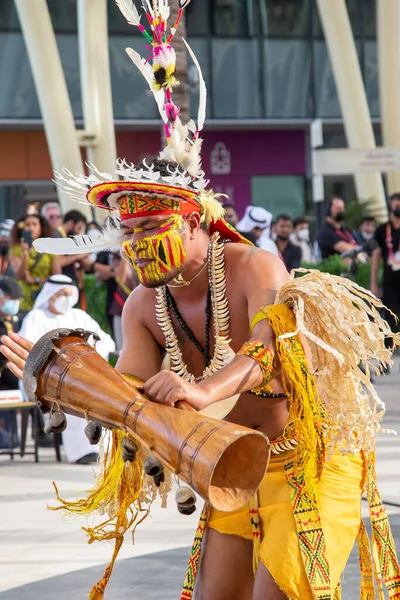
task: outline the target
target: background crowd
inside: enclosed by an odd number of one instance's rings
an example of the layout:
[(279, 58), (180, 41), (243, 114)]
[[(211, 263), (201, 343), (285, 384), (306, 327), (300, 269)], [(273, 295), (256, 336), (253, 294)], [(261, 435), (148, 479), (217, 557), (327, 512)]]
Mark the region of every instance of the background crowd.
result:
[[(58, 202), (43, 204), (39, 213), (30, 211), (15, 222), (7, 218), (0, 226), (0, 335), (15, 331), (34, 342), (46, 332), (59, 327), (81, 328), (96, 332), (101, 337), (97, 349), (106, 360), (117, 355), (122, 346), (121, 317), (124, 304), (137, 282), (134, 271), (119, 253), (102, 251), (97, 253), (68, 256), (57, 256), (35, 252), (32, 242), (41, 237), (64, 237), (85, 234), (95, 237), (101, 236), (101, 227), (95, 222), (89, 222), (79, 210), (72, 210), (63, 215)], [(312, 236), (310, 232), (310, 221), (306, 216), (294, 219), (289, 214), (272, 215), (267, 209), (257, 206), (249, 206), (240, 220), (233, 204), (224, 204), (226, 220), (256, 246), (275, 254), (283, 261), (288, 271), (304, 266), (324, 269), (323, 264), (337, 256), (340, 266), (340, 274), (354, 277), (359, 261), (369, 264), (370, 274), (369, 287), (395, 315), (400, 313), (400, 192), (389, 198), (390, 217), (388, 222), (377, 227), (375, 219), (369, 215), (359, 217), (359, 227), (354, 230), (346, 222), (346, 205), (343, 199), (334, 196), (327, 204), (325, 222)], [(64, 448), (69, 462), (89, 463), (97, 459), (97, 448), (89, 447), (84, 435), (84, 421), (75, 420), (63, 435)], [(10, 431), (15, 431), (15, 413), (0, 413), (0, 448), (7, 448), (18, 442), (10, 438)], [(0, 356), (0, 390), (18, 389), (19, 385), (16, 378), (7, 368), (5, 359)], [(105, 306), (94, 312), (93, 299), (97, 294), (87, 297), (88, 280), (94, 281), (95, 291), (103, 289)], [(53, 444), (53, 438), (47, 433), (41, 418), (37, 414), (35, 435), (41, 445)], [(395, 317), (388, 313), (387, 318), (393, 329), (396, 325)], [(347, 254), (350, 258), (339, 260), (342, 254)]]

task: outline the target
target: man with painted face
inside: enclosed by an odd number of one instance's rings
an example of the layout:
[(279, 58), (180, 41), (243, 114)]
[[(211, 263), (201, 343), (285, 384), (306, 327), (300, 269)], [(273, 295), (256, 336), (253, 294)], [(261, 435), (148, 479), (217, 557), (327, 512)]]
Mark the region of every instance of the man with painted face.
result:
[(325, 225), (319, 230), (317, 239), (323, 259), (335, 254), (341, 254), (351, 250), (358, 245), (351, 232), (344, 224), (345, 218), (345, 203), (341, 198), (333, 197), (328, 206)]
[[(86, 196), (93, 205), (109, 209), (119, 207), (123, 254), (134, 268), (141, 284), (127, 299), (122, 317), (123, 345), (116, 369), (143, 383), (144, 392), (153, 401), (170, 406), (183, 399), (194, 408), (265, 433), (271, 441), (274, 454), (254, 508), (246, 507), (232, 514), (209, 510), (196, 593), (208, 600), (250, 598), (261, 600), (265, 598), (311, 600), (317, 588), (333, 594), (359, 531), (361, 498), (369, 460), (361, 452), (337, 454), (329, 462), (324, 459), (324, 427), (329, 427), (324, 405), (317, 394), (312, 373), (312, 358), (304, 337), (299, 335), (292, 310), (299, 287), (305, 285), (303, 300), (308, 306), (307, 277), (311, 277), (315, 302), (302, 316), (307, 324), (321, 322), (319, 333), (337, 351), (344, 342), (336, 336), (337, 316), (353, 310), (354, 294), (339, 293), (339, 282), (321, 304), (318, 291), (324, 292), (323, 275), (313, 274), (291, 281), (281, 259), (249, 244), (222, 219), (222, 208), (211, 192), (197, 191), (177, 164), (157, 159), (138, 166), (138, 172), (160, 173), (156, 183), (145, 179), (101, 182), (91, 188)], [(342, 348), (344, 360), (339, 371), (347, 382), (354, 376), (360, 348), (369, 336), (361, 332), (345, 338), (351, 343), (358, 338), (351, 351)], [(16, 336), (2, 348), (19, 376), (31, 345)], [(316, 530), (322, 545), (310, 554), (302, 551), (302, 535), (314, 536)], [(198, 563), (193, 558), (182, 598), (191, 598)], [(339, 326), (346, 327), (365, 321), (368, 328), (382, 322), (375, 311), (373, 323), (359, 310), (357, 318)], [(312, 565), (328, 556), (324, 582), (313, 576)], [(360, 401), (353, 394), (344, 394), (349, 410)], [(253, 548), (254, 533), (259, 534), (259, 522), (263, 529), (261, 544)], [(75, 239), (77, 253), (90, 241)], [(175, 183), (187, 185), (170, 185), (170, 172), (175, 172)], [(325, 500), (317, 509), (316, 493)], [(170, 369), (165, 369), (165, 354), (170, 360)], [(230, 406), (222, 415), (218, 405)], [(362, 430), (364, 423), (360, 414), (357, 421)], [(299, 486), (299, 496), (290, 493)], [(302, 484), (304, 468), (307, 486)]]
[[(362, 547), (363, 585), (372, 587), (372, 560), (361, 519), (361, 500), (365, 481), (369, 491), (368, 500), (379, 508), (379, 527), (387, 533), (390, 528), (375, 485), (372, 449), (378, 429), (371, 401), (375, 393), (358, 371), (360, 359), (390, 360), (383, 342), (387, 328), (377, 311), (378, 302), (372, 297), (367, 307), (360, 292), (352, 282), (314, 271), (290, 280), (283, 262), (271, 253), (251, 245), (223, 219), (223, 209), (201, 169), (199, 134), (205, 121), (205, 84), (199, 68), (199, 114), (196, 122), (182, 123), (172, 99), (176, 65), (171, 43), (182, 11), (189, 1), (181, 0), (178, 18), (172, 29), (167, 23), (168, 3), (155, 0), (152, 4), (153, 68), (132, 49), (127, 52), (151, 86), (163, 120), (168, 144), (157, 160), (144, 160), (137, 166), (120, 159), (113, 175), (92, 168), (91, 176), (58, 174), (63, 191), (80, 202), (84, 196), (93, 206), (119, 212), (123, 256), (132, 264), (141, 283), (132, 293), (125, 304), (122, 318), (123, 346), (116, 369), (140, 382), (149, 400), (172, 407), (182, 399), (197, 411), (258, 430), (271, 439), (272, 457), (265, 477), (252, 501), (234, 513), (222, 513), (207, 505), (202, 514), (181, 599), (234, 600), (306, 600), (339, 598), (341, 575), (357, 536)], [(35, 246), (64, 254), (113, 248), (112, 235), (105, 231), (103, 242), (85, 237), (72, 240), (43, 240)], [(400, 593), (400, 572), (390, 534), (375, 542), (381, 564), (385, 569), (384, 580)], [(31, 345), (21, 337), (3, 338), (1, 351), (7, 356), (14, 372), (20, 377)], [(144, 29), (133, 3), (117, 3), (130, 22)], [(248, 214), (254, 226), (268, 227), (258, 208), (249, 206)], [(109, 568), (91, 595), (100, 599), (109, 575)], [(251, 460), (244, 468), (253, 469)]]

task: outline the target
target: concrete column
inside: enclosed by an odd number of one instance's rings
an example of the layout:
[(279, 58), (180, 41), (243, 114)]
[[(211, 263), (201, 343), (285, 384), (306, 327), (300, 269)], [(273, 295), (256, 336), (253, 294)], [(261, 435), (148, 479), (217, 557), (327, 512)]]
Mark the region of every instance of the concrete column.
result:
[[(330, 56), (342, 113), (348, 146), (353, 149), (357, 148), (372, 149), (376, 147), (374, 135), (363, 81), (345, 0), (316, 0)], [(366, 174), (354, 174), (357, 193), (360, 203), (365, 204), (365, 210), (380, 222), (387, 220), (387, 211), (382, 176), (378, 173), (370, 173)]]
[[(54, 32), (46, 0), (15, 0), (15, 3), (33, 74), (53, 169), (59, 171), (64, 167), (74, 172), (82, 173), (84, 169), (76, 133), (75, 124)], [(64, 213), (71, 209), (77, 209), (84, 213), (87, 217), (91, 218), (90, 208), (82, 204), (78, 204), (63, 194), (59, 192), (59, 200)]]
[(108, 43), (107, 0), (78, 0), (78, 30), (80, 69), (84, 124), (85, 132), (95, 135), (93, 144), (87, 143), (87, 152), (88, 160), (94, 164), (99, 170), (111, 173), (115, 171), (117, 158), (111, 85)]
[[(400, 5), (398, 0), (377, 0), (379, 79), (381, 115), (383, 142), (386, 147), (393, 147), (400, 148), (400, 112), (399, 108), (400, 88)], [(399, 171), (386, 174), (389, 193), (400, 192), (400, 164)]]

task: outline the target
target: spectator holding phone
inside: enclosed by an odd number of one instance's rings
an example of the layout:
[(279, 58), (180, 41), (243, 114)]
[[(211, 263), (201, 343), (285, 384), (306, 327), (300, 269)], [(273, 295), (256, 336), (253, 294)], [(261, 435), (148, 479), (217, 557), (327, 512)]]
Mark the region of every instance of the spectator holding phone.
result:
[(34, 249), (32, 245), (35, 240), (41, 237), (52, 237), (51, 229), (46, 219), (38, 214), (28, 214), (19, 219), (14, 226), (11, 232), (11, 246), (9, 252), (9, 259), (16, 278), (20, 285), (23, 293), (20, 308), (22, 313), (26, 313), (31, 310), (37, 296), (44, 284), (51, 275), (59, 274), (61, 270), (59, 258), (53, 255), (45, 253), (39, 253)]

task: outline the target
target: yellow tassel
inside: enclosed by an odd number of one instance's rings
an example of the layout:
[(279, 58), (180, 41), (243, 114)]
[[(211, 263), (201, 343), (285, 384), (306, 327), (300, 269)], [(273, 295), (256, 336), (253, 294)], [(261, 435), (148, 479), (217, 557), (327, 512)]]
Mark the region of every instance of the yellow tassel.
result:
[(124, 463), (122, 456), (122, 439), (127, 435), (122, 431), (112, 431), (111, 438), (106, 454), (102, 471), (98, 476), (95, 485), (85, 498), (68, 501), (61, 498), (55, 483), (53, 483), (60, 506), (48, 508), (52, 510), (64, 510), (71, 514), (82, 515), (96, 514), (107, 515), (104, 521), (93, 527), (82, 527), (88, 537), (88, 543), (105, 540), (115, 540), (115, 546), (112, 559), (102, 578), (94, 587), (90, 595), (90, 600), (101, 600), (112, 571), (113, 566), (123, 542), (126, 531), (132, 527), (136, 528), (147, 516), (149, 511), (141, 505), (140, 496), (143, 486), (143, 464), (138, 453), (135, 461)]
[(113, 556), (111, 561), (105, 570), (103, 576), (93, 587), (90, 593), (88, 600), (102, 600), (104, 596), (105, 590), (109, 580), (112, 573), (113, 567), (118, 554), (123, 542), (123, 536), (122, 536), (116, 540), (115, 545)]
[(209, 226), (211, 222), (220, 220), (224, 215), (225, 211), (221, 204), (218, 200), (218, 198), (223, 197), (228, 197), (224, 194), (217, 194), (212, 190), (202, 190), (200, 194), (200, 200), (202, 207), (202, 211), (201, 222), (205, 222)]
[(293, 313), (286, 305), (270, 305), (265, 310), (270, 324), (276, 336), (276, 351), (277, 357), (282, 367), (282, 379), (284, 389), (288, 396), (290, 405), (290, 418), (294, 423), (294, 427), (299, 444), (298, 448), (301, 453), (299, 459), (298, 468), (303, 473), (305, 484), (311, 492), (316, 493), (316, 481), (320, 478), (325, 458), (324, 426), (326, 422), (325, 408), (318, 394), (315, 380), (309, 369), (299, 335), (295, 335), (282, 339), (278, 339), (285, 334), (296, 332), (296, 321)]

